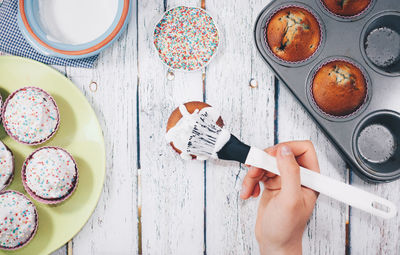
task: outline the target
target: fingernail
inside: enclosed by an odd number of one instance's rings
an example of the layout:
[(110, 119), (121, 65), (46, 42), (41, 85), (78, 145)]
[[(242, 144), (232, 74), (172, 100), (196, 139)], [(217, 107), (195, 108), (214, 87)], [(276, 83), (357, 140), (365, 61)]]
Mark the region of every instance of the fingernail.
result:
[(291, 147), (289, 147), (285, 145), (286, 146), (282, 146), (281, 149), (280, 154), (281, 152), (281, 156), (287, 156), (292, 155), (292, 150), (289, 148)]

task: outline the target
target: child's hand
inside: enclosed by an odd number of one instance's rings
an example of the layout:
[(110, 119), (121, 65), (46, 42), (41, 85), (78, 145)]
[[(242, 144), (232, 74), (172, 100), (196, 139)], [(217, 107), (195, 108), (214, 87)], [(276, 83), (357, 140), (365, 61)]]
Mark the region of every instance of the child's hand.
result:
[(312, 213), (318, 194), (318, 193), (312, 190), (301, 186), (300, 179), (299, 165), (314, 171), (319, 172), (319, 167), (318, 162), (314, 148), (311, 142), (307, 141), (297, 141), (280, 144), (265, 150), (268, 153), (276, 157), (281, 176), (277, 176), (259, 168), (251, 167), (244, 179), (242, 187), (241, 198), (247, 200), (250, 196), (257, 197), (260, 193), (260, 187), (259, 182), (263, 182), (265, 188), (262, 194), (259, 205), (255, 231), (261, 254), (301, 254), (302, 250), (302, 236), (308, 220)]

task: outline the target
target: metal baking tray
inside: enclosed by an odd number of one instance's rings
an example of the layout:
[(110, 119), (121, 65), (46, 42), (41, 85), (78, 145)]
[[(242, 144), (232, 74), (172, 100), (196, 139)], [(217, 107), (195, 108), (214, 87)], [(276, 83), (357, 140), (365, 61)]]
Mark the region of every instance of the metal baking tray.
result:
[[(293, 94), (318, 124), (355, 172), (363, 179), (374, 182), (388, 182), (400, 178), (400, 60), (389, 67), (381, 68), (375, 65), (367, 56), (365, 50), (366, 41), (371, 32), (381, 28), (391, 29), (396, 36), (400, 36), (400, 5), (398, 0), (373, 0), (368, 8), (359, 15), (351, 17), (341, 17), (330, 12), (320, 0), (304, 0), (300, 2), (285, 0), (275, 0), (266, 6), (259, 15), (254, 26), (254, 34), (255, 44), (262, 57), (281, 82), (286, 85)], [(310, 89), (313, 77), (317, 69), (325, 63), (335, 59), (340, 59), (350, 62), (360, 68), (364, 75), (368, 84), (367, 98), (362, 107), (354, 113), (345, 117), (333, 117), (322, 112), (315, 104)], [(311, 12), (320, 21), (322, 39), (319, 47), (315, 54), (307, 60), (296, 63), (288, 63), (277, 58), (269, 49), (265, 36), (265, 31), (268, 20), (279, 8), (292, 5), (302, 7)], [(376, 45), (378, 49), (381, 45)]]

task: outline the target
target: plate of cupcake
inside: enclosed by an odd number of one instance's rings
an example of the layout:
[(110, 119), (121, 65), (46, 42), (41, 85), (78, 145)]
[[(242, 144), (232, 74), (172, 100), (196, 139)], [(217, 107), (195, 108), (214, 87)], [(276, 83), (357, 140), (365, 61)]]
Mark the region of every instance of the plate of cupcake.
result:
[(71, 81), (55, 70), (43, 64), (23, 58), (8, 56), (0, 56), (1, 125), (0, 130), (0, 254), (11, 251), (15, 254), (49, 254), (64, 244), (80, 231), (95, 209), (102, 190), (105, 174), (105, 149), (102, 131), (95, 113), (86, 99)]

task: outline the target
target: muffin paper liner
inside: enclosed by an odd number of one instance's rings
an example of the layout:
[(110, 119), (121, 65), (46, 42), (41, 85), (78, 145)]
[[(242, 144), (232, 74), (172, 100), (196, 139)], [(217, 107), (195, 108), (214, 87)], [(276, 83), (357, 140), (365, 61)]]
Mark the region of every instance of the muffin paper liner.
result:
[[(322, 45), (325, 39), (325, 33), (323, 24), (321, 20), (316, 13), (308, 7), (302, 4), (292, 3), (293, 4), (289, 4), (283, 5), (269, 13), (268, 16), (269, 16), (265, 24), (264, 33), (264, 40), (266, 48), (268, 52), (273, 58), (275, 60), (278, 62), (293, 66), (294, 65), (300, 65), (308, 61), (313, 58), (316, 54), (320, 52), (321, 48)], [(288, 8), (292, 8), (290, 7), (295, 7), (303, 9), (309, 12), (314, 16), (317, 21), (319, 25), (320, 31), (320, 40), (316, 50), (315, 51), (312, 55), (307, 58), (303, 60), (297, 61), (289, 61), (279, 58), (271, 49), (267, 39), (267, 31), (268, 25), (273, 16), (278, 12), (282, 10)]]
[[(55, 100), (54, 99), (49, 93), (42, 89), (37, 87), (31, 86), (27, 86), (29, 87), (24, 87), (17, 90), (8, 96), (3, 105), (1, 109), (1, 117), (5, 131), (12, 139), (22, 144), (31, 145), (38, 145), (43, 143), (49, 140), (57, 131), (59, 127), (60, 123), (60, 116), (58, 107)], [(17, 138), (8, 130), (4, 124), (5, 112), (5, 110), (9, 101), (16, 93), (24, 89), (28, 89), (31, 88), (39, 90), (44, 93), (49, 97), (56, 107), (57, 114), (58, 120), (55, 128), (53, 132), (46, 138), (39, 141), (30, 143), (21, 141)]]
[[(335, 58), (330, 58), (317, 65), (317, 67), (312, 71), (312, 75), (308, 82), (308, 90), (309, 98), (310, 98), (312, 102), (312, 106), (317, 109), (319, 113), (320, 113), (326, 117), (328, 117), (332, 119), (347, 119), (356, 115), (362, 111), (368, 101), (371, 92), (370, 91), (370, 81), (368, 76), (362, 67), (358, 64), (351, 60), (346, 58), (334, 57)], [(356, 110), (351, 113), (347, 115), (341, 116), (337, 116), (329, 114), (325, 112), (319, 107), (314, 98), (313, 91), (312, 93), (313, 83), (314, 79), (317, 72), (324, 66), (329, 63), (335, 61), (341, 61), (346, 62), (353, 65), (359, 69), (363, 75), (366, 82), (366, 94), (363, 102)]]
[(376, 0), (371, 0), (368, 6), (363, 10), (359, 13), (351, 16), (345, 16), (338, 14), (335, 13), (328, 9), (328, 8), (323, 1), (324, 0), (318, 0), (322, 6), (324, 10), (328, 12), (330, 14), (338, 18), (339, 18), (350, 21), (358, 18), (370, 10), (375, 1)]
[(13, 190), (5, 190), (7, 191), (2, 191), (1, 190), (0, 195), (4, 193), (10, 192), (14, 192), (20, 195), (21, 195), (29, 201), (31, 201), (34, 207), (36, 222), (35, 228), (30, 237), (22, 244), (18, 246), (12, 248), (4, 247), (0, 246), (0, 250), (8, 250), (12, 251), (13, 250), (17, 250), (25, 246), (33, 239), (36, 234), (39, 223), (39, 219), (37, 209), (35, 204), (25, 195), (17, 191)]
[(12, 157), (12, 173), (9, 178), (5, 184), (5, 186), (0, 191), (1, 192), (5, 190), (12, 182), (14, 177), (15, 171), (15, 159), (14, 155), (10, 149), (3, 143), (7, 150), (11, 153)]
[[(36, 150), (28, 156), (23, 164), (21, 174), (22, 183), (27, 193), (35, 200), (41, 203), (46, 204), (57, 204), (62, 202), (67, 199), (73, 194), (76, 189), (78, 185), (79, 177), (79, 173), (77, 165), (75, 160), (69, 152), (62, 148), (54, 146), (45, 146), (47, 147), (42, 147)], [(66, 153), (70, 156), (75, 165), (76, 175), (75, 184), (68, 194), (60, 198), (54, 199), (46, 199), (41, 197), (37, 195), (30, 189), (26, 183), (26, 175), (25, 177), (26, 166), (33, 155), (37, 152), (43, 149), (49, 149), (47, 148), (53, 149), (57, 149), (61, 150)]]

